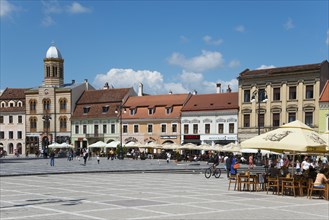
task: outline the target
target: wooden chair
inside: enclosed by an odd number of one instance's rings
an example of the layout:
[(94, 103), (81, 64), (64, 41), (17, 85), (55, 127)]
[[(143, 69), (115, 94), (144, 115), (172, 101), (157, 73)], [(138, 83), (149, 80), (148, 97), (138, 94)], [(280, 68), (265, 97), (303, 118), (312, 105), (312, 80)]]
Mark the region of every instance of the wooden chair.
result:
[(272, 189), (272, 193), (273, 195), (276, 191), (277, 196), (279, 193), (280, 184), (278, 177), (268, 177), (267, 180), (266, 188), (267, 190), (267, 195), (270, 188), (274, 188)]
[(281, 192), (282, 196), (288, 191), (293, 193), (293, 194), (296, 198), (296, 190), (299, 190), (298, 185), (294, 178), (283, 178), (281, 179), (282, 183), (281, 182), (282, 186), (282, 190)]
[(328, 193), (327, 190), (329, 189), (325, 188), (320, 188), (314, 187), (314, 183), (312, 179), (309, 179), (309, 184), (307, 196), (310, 199), (312, 199), (312, 196), (314, 191), (323, 192), (323, 196), (324, 196)]
[(229, 177), (229, 181), (228, 190), (230, 190), (231, 183), (232, 185), (234, 182), (234, 190), (236, 190), (238, 179), (238, 174), (230, 174)]
[(249, 190), (249, 175), (241, 174), (240, 173), (237, 177), (238, 181), (237, 183), (237, 187), (238, 191), (244, 190), (247, 185), (247, 190)]

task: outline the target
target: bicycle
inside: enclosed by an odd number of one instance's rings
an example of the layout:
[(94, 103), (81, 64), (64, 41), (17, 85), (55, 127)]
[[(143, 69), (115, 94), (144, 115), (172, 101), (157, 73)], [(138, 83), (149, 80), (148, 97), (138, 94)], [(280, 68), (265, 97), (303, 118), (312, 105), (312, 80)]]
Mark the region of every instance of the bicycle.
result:
[(219, 178), (221, 176), (221, 172), (220, 168), (211, 166), (212, 167), (207, 168), (205, 171), (205, 176), (207, 179), (211, 177), (212, 175), (216, 177), (214, 178)]

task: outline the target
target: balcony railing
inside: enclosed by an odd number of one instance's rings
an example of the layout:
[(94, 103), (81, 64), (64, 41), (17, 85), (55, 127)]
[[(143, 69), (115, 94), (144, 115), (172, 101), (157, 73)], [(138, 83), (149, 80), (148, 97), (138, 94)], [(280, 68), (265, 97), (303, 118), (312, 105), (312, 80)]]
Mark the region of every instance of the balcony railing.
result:
[(86, 134), (86, 138), (103, 138), (104, 136), (104, 134), (96, 133), (92, 133), (94, 134)]

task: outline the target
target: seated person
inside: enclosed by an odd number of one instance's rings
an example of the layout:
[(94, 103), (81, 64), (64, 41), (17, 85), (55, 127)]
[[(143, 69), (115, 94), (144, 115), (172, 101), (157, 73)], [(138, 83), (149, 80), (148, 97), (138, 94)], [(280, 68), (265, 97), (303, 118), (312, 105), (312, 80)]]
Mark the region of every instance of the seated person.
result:
[(277, 168), (275, 163), (272, 163), (267, 173), (268, 176), (272, 178), (275, 178), (279, 176), (280, 172), (278, 168)]
[(316, 179), (317, 175), (316, 169), (314, 167), (310, 166), (308, 170), (308, 178), (313, 179), (313, 181)]
[(325, 188), (325, 184), (324, 186), (325, 183), (329, 183), (329, 181), (324, 174), (325, 173), (325, 169), (321, 169), (317, 175), (315, 180), (314, 183), (314, 188)]

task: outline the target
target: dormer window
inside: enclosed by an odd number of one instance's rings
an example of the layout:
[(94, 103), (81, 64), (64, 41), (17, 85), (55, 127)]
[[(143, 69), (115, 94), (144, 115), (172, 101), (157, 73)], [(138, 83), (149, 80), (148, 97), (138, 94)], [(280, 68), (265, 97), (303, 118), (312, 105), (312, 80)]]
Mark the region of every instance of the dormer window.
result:
[(132, 116), (136, 114), (136, 109), (134, 108), (132, 109), (130, 109), (130, 115), (132, 115)]
[(102, 113), (107, 113), (109, 110), (109, 106), (107, 105), (105, 106), (103, 106), (102, 109)]
[(83, 108), (83, 113), (85, 114), (89, 113), (90, 109), (90, 106), (86, 106), (84, 107)]
[(154, 106), (148, 108), (149, 114), (149, 115), (153, 115), (155, 111)]
[(172, 107), (167, 107), (166, 110), (166, 114), (171, 114), (172, 112)]

